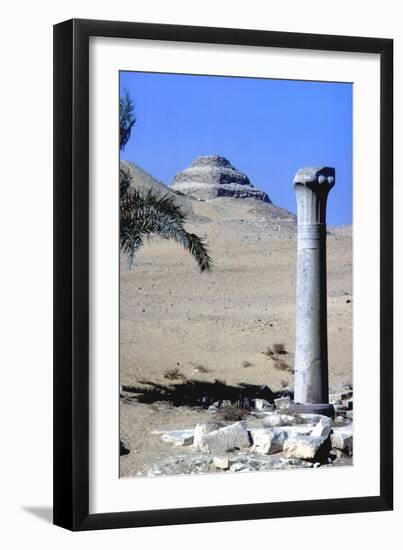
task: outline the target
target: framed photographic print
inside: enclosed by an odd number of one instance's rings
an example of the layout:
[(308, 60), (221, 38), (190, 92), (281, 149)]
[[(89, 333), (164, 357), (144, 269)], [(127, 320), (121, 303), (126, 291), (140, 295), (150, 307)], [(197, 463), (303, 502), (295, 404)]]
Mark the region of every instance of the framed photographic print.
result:
[(393, 504), (393, 149), (392, 144), (393, 40), (355, 37), (73, 19), (54, 26), (54, 523), (68, 529), (81, 530), (390, 510)]

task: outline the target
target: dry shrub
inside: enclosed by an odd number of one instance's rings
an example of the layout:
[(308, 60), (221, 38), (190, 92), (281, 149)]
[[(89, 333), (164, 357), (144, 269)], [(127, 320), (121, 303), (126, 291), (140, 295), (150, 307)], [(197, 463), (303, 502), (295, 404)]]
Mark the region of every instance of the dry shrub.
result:
[(273, 364), (275, 369), (288, 372), (292, 374), (294, 373), (294, 369), (283, 360), (277, 357), (273, 358)]
[(169, 380), (181, 380), (186, 381), (186, 377), (182, 372), (181, 374), (180, 369), (176, 368), (171, 368), (173, 369), (167, 369), (164, 374), (164, 378), (168, 379)]
[(262, 353), (268, 357), (270, 357), (274, 355), (274, 353), (270, 346), (268, 346), (266, 350), (262, 352)]
[(273, 349), (274, 353), (279, 355), (283, 354), (287, 354), (287, 352), (283, 343), (276, 343), (274, 344), (273, 345)]
[(253, 367), (254, 365), (248, 361), (243, 361), (242, 363), (242, 367), (246, 368)]

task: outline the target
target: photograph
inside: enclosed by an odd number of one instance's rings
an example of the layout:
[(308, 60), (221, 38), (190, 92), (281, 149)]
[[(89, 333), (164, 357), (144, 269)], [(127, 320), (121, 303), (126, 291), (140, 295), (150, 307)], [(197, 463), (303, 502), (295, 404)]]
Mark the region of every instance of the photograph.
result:
[(353, 465), (353, 266), (352, 262), (353, 202), (353, 83), (225, 76), (119, 71), (119, 104), (120, 274), (120, 430), (120, 478), (259, 472), (298, 468), (348, 467)]
[(271, 3), (204, 0), (203, 5), (177, 0), (134, 3), (79, 0), (36, 3), (25, 1), (4, 4), (2, 114), (3, 145), (2, 250), (2, 404), (1, 503), (3, 520), (0, 546), (6, 550), (28, 550), (36, 540), (41, 550), (108, 550), (112, 546), (151, 550), (210, 550), (211, 542), (236, 550), (268, 542), (271, 549), (290, 544), (304, 550), (321, 540), (328, 550), (380, 548), (400, 537), (403, 520), (403, 477), (394, 465), (403, 461), (403, 410), (395, 390), (403, 386), (403, 337), (403, 297), (397, 281), (403, 280), (403, 191), (393, 153), (403, 148), (402, 72), (403, 30), (397, 1), (369, 7), (365, 0), (327, 4), (313, 0)]

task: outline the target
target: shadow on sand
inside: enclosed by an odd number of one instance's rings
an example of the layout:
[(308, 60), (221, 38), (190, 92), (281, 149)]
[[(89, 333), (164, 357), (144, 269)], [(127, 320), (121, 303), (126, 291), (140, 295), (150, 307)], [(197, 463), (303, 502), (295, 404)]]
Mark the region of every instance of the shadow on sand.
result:
[(229, 385), (217, 380), (214, 382), (209, 382), (188, 380), (182, 383), (176, 383), (167, 385), (163, 385), (148, 381), (140, 381), (141, 386), (127, 385), (122, 385), (122, 391), (131, 394), (128, 398), (133, 398), (137, 401), (143, 403), (153, 403), (159, 401), (169, 402), (175, 406), (200, 406), (205, 408), (218, 401), (229, 401), (233, 404), (242, 407), (249, 408), (251, 399), (264, 399), (271, 403), (275, 398), (289, 395), (292, 398), (292, 393), (286, 391), (274, 392), (266, 385), (252, 385), (248, 384), (234, 385)]

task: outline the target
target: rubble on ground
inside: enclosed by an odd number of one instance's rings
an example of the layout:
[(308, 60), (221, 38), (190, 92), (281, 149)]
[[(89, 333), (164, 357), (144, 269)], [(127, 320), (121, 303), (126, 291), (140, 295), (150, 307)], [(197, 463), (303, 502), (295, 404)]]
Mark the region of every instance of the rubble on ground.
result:
[[(163, 458), (155, 464), (144, 469), (136, 475), (150, 476), (209, 473), (218, 472), (248, 472), (278, 469), (322, 467), (351, 465), (353, 452), (353, 425), (352, 421), (353, 393), (351, 386), (344, 386), (330, 392), (329, 400), (335, 409), (335, 418), (319, 414), (293, 412), (292, 400), (289, 395), (273, 398), (271, 402), (262, 398), (251, 399), (247, 402), (250, 408), (248, 418), (234, 422), (214, 421), (198, 424), (192, 428), (159, 431), (151, 432), (171, 447), (183, 447), (183, 454)], [(218, 413), (222, 407), (226, 408), (240, 405), (223, 401), (214, 403), (214, 408)]]

